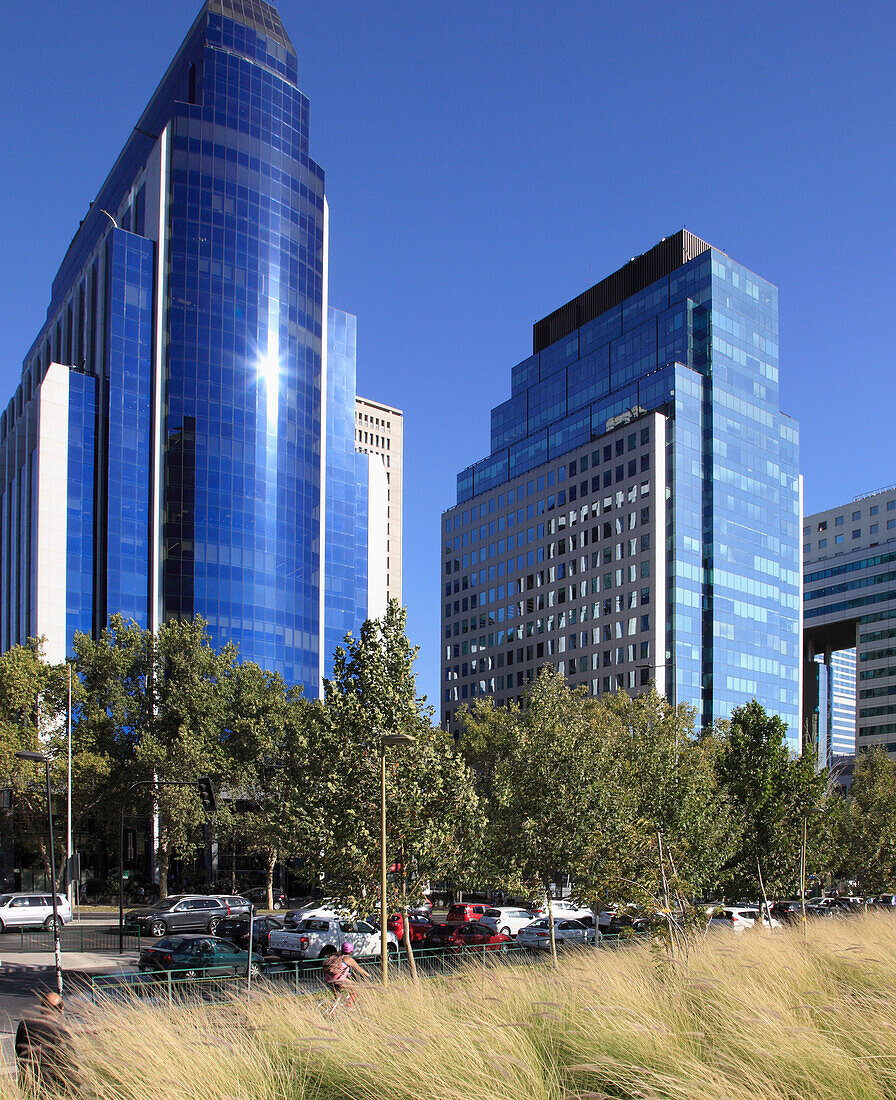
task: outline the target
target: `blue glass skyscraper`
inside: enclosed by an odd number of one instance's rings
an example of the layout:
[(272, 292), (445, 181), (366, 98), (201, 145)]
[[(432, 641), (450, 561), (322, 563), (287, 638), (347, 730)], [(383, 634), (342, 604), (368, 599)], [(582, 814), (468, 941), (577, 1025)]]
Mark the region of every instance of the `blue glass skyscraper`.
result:
[(707, 725), (753, 697), (784, 718), (794, 745), (799, 743), (800, 599), (798, 428), (779, 408), (776, 288), (689, 232), (681, 230), (534, 325), (534, 354), (511, 370), (511, 397), (491, 413), (491, 455), (458, 474), (457, 504), (443, 515), (443, 717), (450, 722), (459, 704), (485, 694), (501, 702), (519, 698), (540, 667), (548, 662), (594, 694), (617, 690), (637, 691), (652, 681), (674, 701), (695, 706), (699, 725)]
[(207, 0), (77, 232), (54, 281), (47, 319), (25, 359), (21, 384), (0, 419), (0, 645), (5, 648), (40, 632), (48, 636), (51, 657), (69, 652), (74, 631), (96, 632), (117, 611), (151, 629), (170, 618), (204, 616), (217, 643), (236, 641), (242, 657), (278, 671), (316, 696), (332, 643), (367, 615), (368, 458), (354, 453), (355, 320), (328, 307), (327, 214), (323, 171), (309, 155), (309, 102), (299, 89), (297, 56), (276, 11), (262, 0)]

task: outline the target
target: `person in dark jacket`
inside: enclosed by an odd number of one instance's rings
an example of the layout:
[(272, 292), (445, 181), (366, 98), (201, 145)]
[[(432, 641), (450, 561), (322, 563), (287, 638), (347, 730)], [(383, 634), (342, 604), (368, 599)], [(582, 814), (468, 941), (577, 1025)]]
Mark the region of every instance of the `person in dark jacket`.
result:
[(40, 1015), (35, 1017), (23, 1017), (18, 1026), (15, 1037), (15, 1052), (20, 1082), (34, 1081), (38, 1089), (43, 1085), (60, 1090), (73, 1083), (71, 1068), (73, 1051), (70, 1032), (65, 1024), (63, 1016), (64, 1007), (62, 997), (55, 991), (40, 993)]

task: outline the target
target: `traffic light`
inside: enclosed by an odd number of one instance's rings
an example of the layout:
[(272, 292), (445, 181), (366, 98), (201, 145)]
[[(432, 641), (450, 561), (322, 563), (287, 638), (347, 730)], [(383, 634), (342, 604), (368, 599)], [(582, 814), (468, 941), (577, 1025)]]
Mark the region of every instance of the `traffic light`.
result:
[(206, 776), (198, 778), (197, 783), (198, 791), (201, 803), (204, 810), (209, 813), (215, 812), (217, 808), (216, 798), (211, 778)]

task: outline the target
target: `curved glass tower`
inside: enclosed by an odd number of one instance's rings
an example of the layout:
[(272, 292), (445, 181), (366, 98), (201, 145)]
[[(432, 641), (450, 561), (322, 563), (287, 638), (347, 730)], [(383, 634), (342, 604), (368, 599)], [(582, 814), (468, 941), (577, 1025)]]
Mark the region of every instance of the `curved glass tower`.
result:
[(69, 649), (74, 630), (96, 631), (117, 611), (152, 629), (168, 618), (204, 616), (216, 643), (237, 642), (241, 657), (278, 671), (316, 696), (331, 642), (367, 615), (368, 459), (354, 453), (354, 343), (328, 357), (327, 220), (323, 170), (309, 157), (309, 102), (297, 86), (297, 57), (276, 11), (261, 0), (207, 0), (75, 236), (57, 276), (46, 322), (25, 360), (22, 384), (0, 421), (0, 566), (4, 576), (0, 639), (3, 648), (39, 632), (49, 637), (52, 656)]

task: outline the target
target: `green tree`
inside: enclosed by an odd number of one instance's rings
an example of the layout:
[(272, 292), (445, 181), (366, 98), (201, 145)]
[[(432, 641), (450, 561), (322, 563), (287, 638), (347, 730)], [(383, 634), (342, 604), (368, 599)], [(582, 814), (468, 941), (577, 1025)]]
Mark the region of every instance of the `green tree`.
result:
[(161, 896), (167, 895), (169, 863), (174, 851), (183, 858), (195, 852), (205, 840), (205, 819), (193, 781), (201, 775), (210, 775), (218, 784), (232, 772), (223, 735), (230, 715), (226, 683), (237, 664), (235, 647), (228, 645), (218, 652), (211, 645), (204, 620), (170, 621), (155, 634), (114, 615), (98, 640), (76, 635), (75, 646), (85, 694), (77, 725), (77, 746), (95, 746), (110, 757), (109, 783), (105, 793), (110, 825), (114, 823), (117, 850), (117, 820), (122, 797), (132, 783), (158, 781), (157, 788), (137, 791), (130, 804), (135, 809), (157, 807), (159, 816), (158, 864)]
[(599, 777), (593, 792), (591, 848), (578, 876), (591, 901), (596, 903), (627, 897), (652, 911), (661, 900), (665, 909), (688, 907), (687, 899), (711, 889), (721, 867), (734, 853), (734, 835), (730, 803), (717, 778), (712, 746), (694, 740), (694, 710), (686, 705), (674, 706), (652, 689), (633, 698), (624, 693), (600, 698), (596, 719), (600, 733), (595, 762)]
[(308, 759), (308, 727), (316, 709), (303, 698), (301, 688), (287, 689), (279, 674), (262, 671), (257, 665), (248, 662), (234, 666), (226, 678), (227, 716), (223, 732), (224, 766), (221, 782), (229, 796), (221, 801), (216, 823), (219, 840), (262, 857), (269, 908), (273, 903), (273, 873), (279, 858), (306, 850), (309, 840), (306, 811)]
[[(487, 852), (493, 878), (506, 883), (509, 888), (549, 899), (551, 895), (551, 884), (557, 872), (573, 872), (584, 864), (593, 847), (594, 811), (599, 772), (597, 767), (598, 737), (596, 704), (586, 696), (584, 689), (571, 689), (555, 669), (546, 665), (528, 691), (522, 708), (510, 705), (498, 723), (500, 738), (484, 734), (485, 743), (500, 745), (500, 756), (491, 763), (491, 792), (488, 809)], [(484, 736), (482, 726), (494, 724), (486, 709), (479, 708), (466, 715), (466, 732), (475, 742)], [(548, 906), (552, 954), (556, 963), (553, 913)]]
[(814, 808), (821, 805), (825, 795), (826, 775), (817, 772), (812, 755), (793, 756), (787, 745), (785, 724), (779, 717), (768, 714), (756, 699), (734, 710), (727, 728), (708, 735), (718, 739), (716, 758), (717, 773), (732, 805), (737, 826), (737, 845), (721, 876), (722, 885), (732, 896), (757, 895), (763, 886), (769, 896), (793, 890), (797, 883), (804, 819), (815, 844), (819, 829)]
[(857, 753), (852, 785), (843, 807), (841, 843), (842, 847), (842, 867), (858, 884), (861, 893), (875, 893), (892, 890), (896, 881), (896, 764), (881, 747)]
[[(33, 837), (48, 880), (50, 875), (45, 773), (42, 767), (15, 757), (19, 751), (41, 752), (51, 758), (51, 786), (56, 791), (65, 785), (65, 758), (58, 753), (58, 734), (64, 723), (67, 676), (64, 666), (47, 664), (43, 658), (43, 639), (30, 639), (27, 644), (15, 646), (0, 656), (0, 782), (13, 788), (16, 832), (20, 838)], [(55, 830), (56, 863), (60, 878), (64, 875), (63, 834)]]
[(383, 735), (401, 733), (415, 738), (414, 745), (389, 748), (386, 756), (387, 862), (397, 869), (389, 888), (389, 907), (394, 910), (420, 900), (429, 880), (454, 874), (474, 855), (482, 820), (470, 770), (447, 735), (431, 723), (432, 712), (417, 695), (413, 667), (418, 651), (406, 640), (406, 613), (393, 599), (382, 619), (365, 621), (357, 639), (349, 636), (335, 654), (333, 678), (327, 680), (320, 719), (309, 726), (308, 771), (306, 798), (308, 834), (317, 838), (316, 856), (328, 887), (348, 905), (370, 910), (377, 893), (380, 862), (380, 740)]

